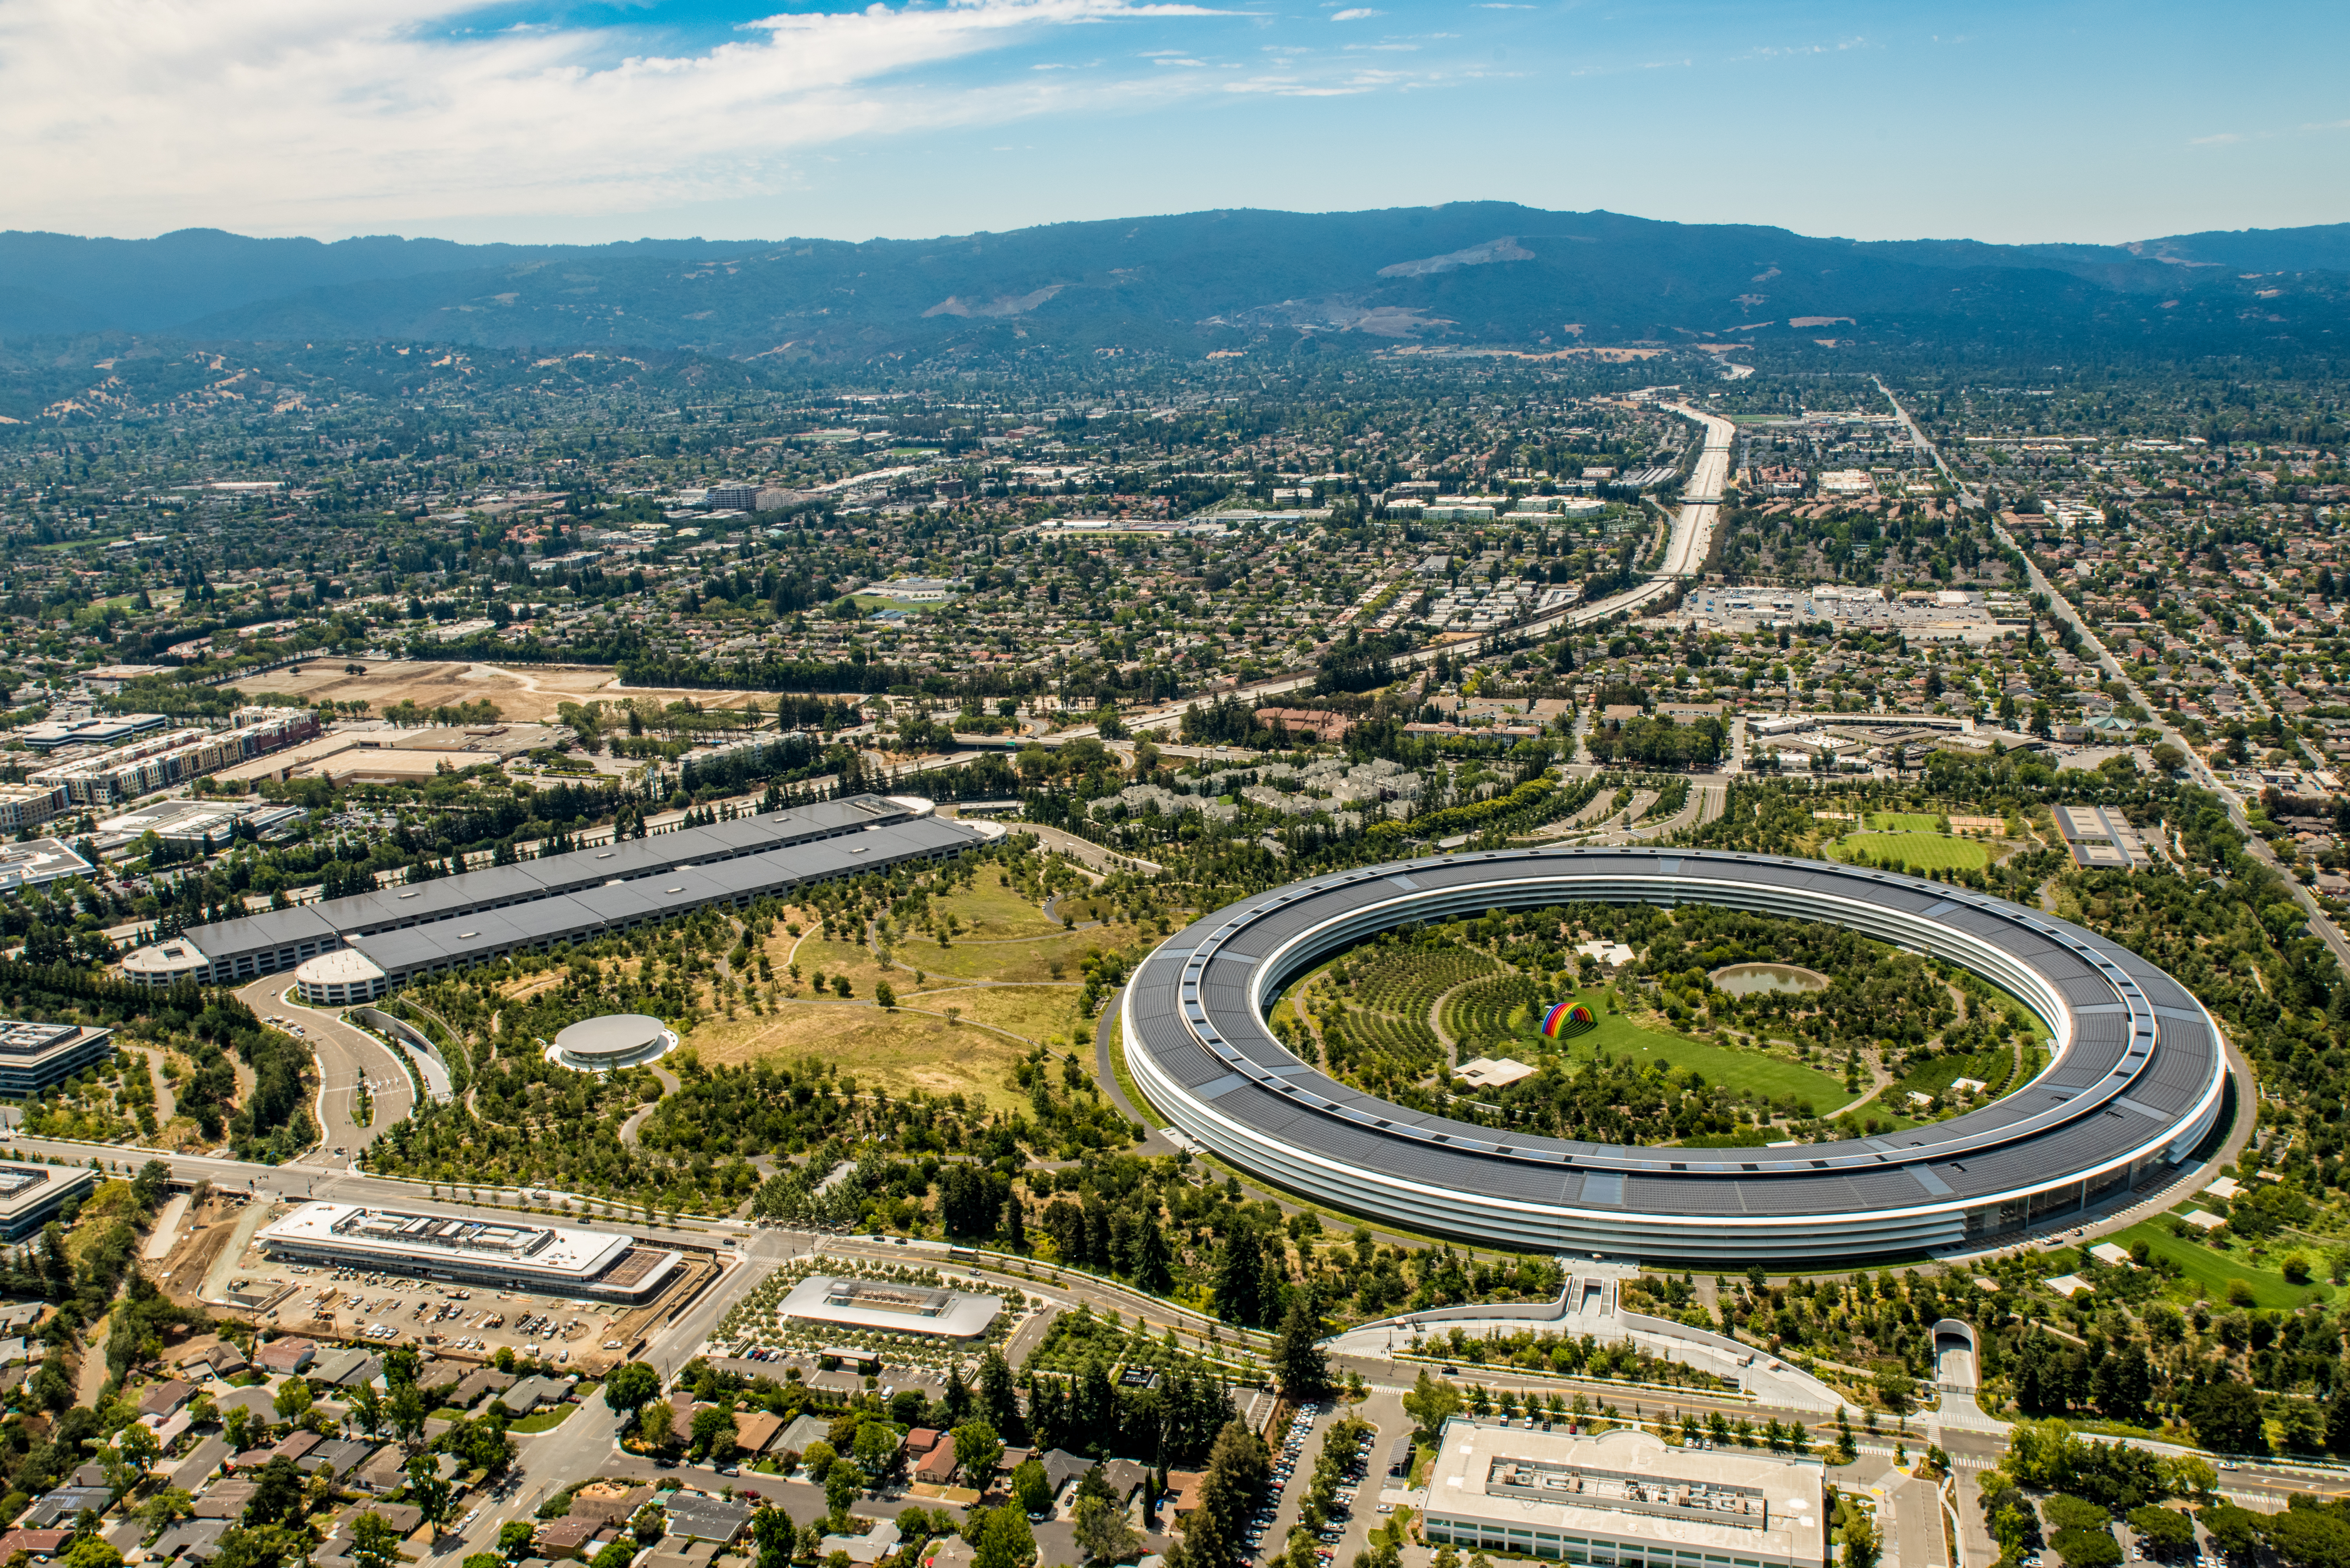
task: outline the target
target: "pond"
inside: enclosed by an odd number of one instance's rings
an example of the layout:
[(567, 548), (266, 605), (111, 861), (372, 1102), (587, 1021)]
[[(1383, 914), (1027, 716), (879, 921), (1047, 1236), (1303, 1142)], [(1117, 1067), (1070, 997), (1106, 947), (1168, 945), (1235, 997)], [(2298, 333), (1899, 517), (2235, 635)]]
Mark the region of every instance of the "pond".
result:
[(1769, 992), (1816, 992), (1829, 988), (1830, 977), (1802, 967), (1774, 963), (1745, 963), (1727, 966), (1711, 972), (1709, 978), (1717, 988), (1732, 995), (1750, 995)]

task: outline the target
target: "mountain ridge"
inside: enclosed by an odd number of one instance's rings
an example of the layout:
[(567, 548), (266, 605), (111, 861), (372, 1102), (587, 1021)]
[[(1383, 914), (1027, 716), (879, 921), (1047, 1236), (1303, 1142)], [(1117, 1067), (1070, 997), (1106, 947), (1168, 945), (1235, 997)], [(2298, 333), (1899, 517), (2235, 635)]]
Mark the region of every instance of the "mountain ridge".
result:
[(1535, 349), (1577, 345), (1693, 342), (1752, 333), (1804, 333), (1810, 319), (1850, 317), (1856, 331), (1956, 341), (2035, 334), (2054, 341), (2150, 341), (2199, 348), (2286, 337), (2316, 344), (2350, 326), (2350, 224), (2193, 234), (2119, 245), (1994, 245), (1970, 240), (1852, 241), (1751, 224), (1679, 224), (1603, 211), (1559, 212), (1493, 201), (1318, 214), (1243, 209), (1076, 222), (915, 240), (641, 240), (602, 245), (471, 245), (432, 239), (255, 240), (217, 230), (184, 230), (145, 242), (0, 233), (0, 332), (16, 337), (118, 330), (254, 342), (326, 338), (443, 341), (500, 347), (677, 348), (722, 358), (837, 360), (1054, 348), (1211, 353), (1279, 337), (1351, 346), (1480, 344)]

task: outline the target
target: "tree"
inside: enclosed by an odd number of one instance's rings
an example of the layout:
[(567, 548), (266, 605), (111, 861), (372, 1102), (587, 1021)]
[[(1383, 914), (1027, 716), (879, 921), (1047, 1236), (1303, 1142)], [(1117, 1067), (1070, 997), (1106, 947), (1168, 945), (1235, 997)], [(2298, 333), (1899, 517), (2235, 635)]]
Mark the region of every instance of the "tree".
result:
[(437, 1537), (440, 1528), (452, 1514), (456, 1494), (451, 1483), (441, 1477), (439, 1457), (430, 1454), (417, 1454), (410, 1458), (405, 1468), (407, 1500), (417, 1507), (427, 1523), (433, 1527)]
[(638, 1432), (646, 1445), (656, 1449), (666, 1447), (671, 1440), (674, 1420), (674, 1411), (667, 1402), (656, 1400), (646, 1404), (638, 1415)]
[(874, 1420), (864, 1423), (858, 1430), (853, 1444), (854, 1455), (862, 1471), (876, 1482), (888, 1474), (897, 1460), (903, 1440), (903, 1433), (890, 1422)]
[(1849, 1513), (1838, 1534), (1844, 1549), (1841, 1560), (1846, 1568), (1877, 1568), (1881, 1557), (1882, 1544), (1876, 1523), (1872, 1518), (1856, 1510)]
[(2194, 1533), (2191, 1524), (2184, 1513), (2173, 1509), (2149, 1504), (2130, 1511), (2126, 1516), (2128, 1527), (2159, 1554), (2182, 1551), (2193, 1545)]
[(796, 1533), (794, 1522), (787, 1513), (773, 1506), (762, 1506), (752, 1515), (752, 1535), (757, 1550), (757, 1568), (789, 1568)]
[(1446, 1420), (1459, 1412), (1462, 1403), (1460, 1389), (1451, 1382), (1432, 1377), (1423, 1367), (1418, 1374), (1413, 1388), (1403, 1397), (1402, 1404), (1406, 1413), (1413, 1417), (1420, 1433), (1430, 1438), (1438, 1435)]
[(303, 1497), (303, 1475), (292, 1459), (282, 1454), (274, 1457), (263, 1466), (256, 1478), (256, 1488), (246, 1506), (243, 1521), (249, 1526), (268, 1526), (298, 1519)]
[(124, 1427), (116, 1436), (115, 1449), (123, 1476), (115, 1481), (115, 1490), (126, 1496), (135, 1489), (161, 1450), (152, 1428), (134, 1422)]
[(1264, 1495), (1271, 1470), (1271, 1459), (1263, 1442), (1241, 1421), (1228, 1422), (1215, 1439), (1200, 1490), (1200, 1502), (1186, 1528), (1188, 1568), (1238, 1568), (1246, 1556), (1243, 1539), (1245, 1521)]
[(421, 1393), (413, 1383), (394, 1386), (388, 1405), (391, 1427), (398, 1438), (411, 1450), (419, 1446), (428, 1412), (428, 1406)]
[(692, 1451), (715, 1462), (722, 1462), (732, 1454), (736, 1445), (738, 1428), (734, 1412), (723, 1407), (713, 1406), (696, 1411), (691, 1428)]
[(1036, 1545), (1027, 1520), (1017, 1506), (1006, 1506), (994, 1510), (975, 1510), (966, 1523), (965, 1534), (974, 1549), (973, 1568), (1025, 1568), (1036, 1559)]
[(1114, 1563), (1139, 1552), (1142, 1539), (1128, 1521), (1123, 1509), (1099, 1496), (1080, 1496), (1076, 1506), (1072, 1537), (1090, 1563)]
[(2267, 1453), (2264, 1403), (2251, 1386), (2224, 1376), (2189, 1389), (2180, 1403), (2190, 1427), (2201, 1446), (2221, 1452)]
[(382, 1428), (387, 1413), (382, 1395), (370, 1382), (359, 1384), (346, 1396), (347, 1410), (368, 1437), (373, 1439)]
[[(366, 1511), (356, 1517), (351, 1527), (351, 1556), (359, 1568), (394, 1568), (401, 1561), (399, 1552), (400, 1534), (397, 1529), (380, 1514)], [(524, 1552), (527, 1552), (531, 1530), (527, 1522), (522, 1522)]]
[(2203, 1506), (2197, 1511), (2197, 1517), (2213, 1545), (2223, 1554), (2234, 1558), (2248, 1558), (2257, 1550), (2260, 1542), (2259, 1527), (2260, 1516), (2233, 1503), (2222, 1501)]
[(2304, 1498), (2303, 1506), (2293, 1506), (2267, 1519), (2264, 1532), (2268, 1545), (2292, 1568), (2338, 1568), (2350, 1563), (2350, 1524), (2335, 1506), (2309, 1506), (2314, 1501)]
[(297, 1376), (288, 1378), (276, 1391), (273, 1398), (273, 1406), (281, 1420), (296, 1423), (310, 1407), (314, 1401), (312, 1391), (305, 1379)]
[(123, 1559), (119, 1550), (102, 1537), (93, 1532), (78, 1538), (59, 1560), (63, 1568), (120, 1568)]
[(1011, 1490), (1025, 1514), (1032, 1518), (1046, 1514), (1052, 1504), (1053, 1490), (1043, 1465), (1032, 1458), (1024, 1462), (1012, 1472)]
[(998, 1347), (990, 1345), (980, 1366), (978, 1411), (981, 1418), (1007, 1442), (1023, 1440), (1027, 1430), (1018, 1400), (1014, 1373)]
[(606, 1406), (616, 1413), (626, 1416), (638, 1411), (660, 1392), (660, 1378), (657, 1370), (648, 1364), (639, 1361), (628, 1363), (614, 1370), (604, 1381), (602, 1394)]
[(1228, 1234), (1214, 1288), (1213, 1302), (1217, 1314), (1228, 1322), (1252, 1328), (1263, 1326), (1266, 1314), (1264, 1264), (1262, 1239), (1253, 1224), (1234, 1223)]
[(517, 1562), (529, 1553), (535, 1536), (535, 1527), (530, 1520), (508, 1521), (501, 1527), (498, 1537), (498, 1552), (508, 1560)]
[(952, 1435), (958, 1466), (969, 1483), (983, 1490), (1003, 1455), (1005, 1447), (993, 1427), (983, 1421), (972, 1420), (953, 1428)]
[(1320, 1345), (1320, 1324), (1303, 1302), (1294, 1303), (1284, 1319), (1274, 1355), (1274, 1366), (1284, 1392), (1293, 1399), (1302, 1401), (1316, 1399), (1328, 1391), (1330, 1384), (1327, 1358)]
[(832, 1521), (836, 1530), (845, 1528), (849, 1506), (864, 1485), (864, 1477), (853, 1461), (837, 1459), (826, 1475), (824, 1486)]

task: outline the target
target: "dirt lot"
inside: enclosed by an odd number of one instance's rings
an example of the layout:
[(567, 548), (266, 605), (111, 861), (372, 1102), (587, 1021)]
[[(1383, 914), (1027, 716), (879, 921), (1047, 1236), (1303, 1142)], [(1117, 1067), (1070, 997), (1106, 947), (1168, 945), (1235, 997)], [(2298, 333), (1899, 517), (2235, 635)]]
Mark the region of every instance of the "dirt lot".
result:
[[(507, 721), (554, 721), (559, 704), (647, 695), (666, 702), (690, 696), (708, 708), (737, 707), (764, 692), (622, 688), (611, 667), (504, 667), (464, 662), (364, 661), (323, 656), (295, 668), (274, 670), (234, 683), (247, 694), (281, 693), (309, 702), (365, 701), (377, 715), (408, 699), (428, 709), (489, 698)], [(366, 673), (354, 676), (344, 672), (349, 665), (362, 664)]]

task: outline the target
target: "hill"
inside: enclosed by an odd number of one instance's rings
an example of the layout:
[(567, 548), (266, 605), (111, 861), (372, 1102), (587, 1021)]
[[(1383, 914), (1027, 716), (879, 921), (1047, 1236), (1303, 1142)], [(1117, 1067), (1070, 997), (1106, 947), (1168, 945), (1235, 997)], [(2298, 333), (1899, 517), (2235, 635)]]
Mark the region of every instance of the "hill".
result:
[(383, 237), (324, 244), (191, 230), (143, 242), (0, 234), (0, 330), (13, 335), (123, 330), (226, 340), (418, 340), (504, 348), (642, 348), (733, 358), (831, 361), (1055, 349), (1205, 352), (1272, 343), (1482, 345), (1539, 352), (1599, 345), (1851, 336), (1998, 345), (2144, 345), (2198, 352), (2278, 338), (2324, 345), (2350, 301), (2350, 226), (2176, 236), (2126, 246), (1994, 246), (1970, 241), (1852, 242), (1760, 226), (1677, 224), (1602, 212), (1556, 213), (1495, 202), (1325, 214), (1227, 211), (1065, 224), (915, 241), (651, 241), (597, 247), (479, 245)]

